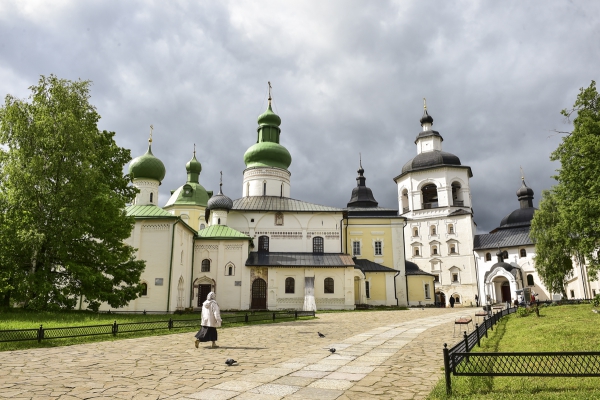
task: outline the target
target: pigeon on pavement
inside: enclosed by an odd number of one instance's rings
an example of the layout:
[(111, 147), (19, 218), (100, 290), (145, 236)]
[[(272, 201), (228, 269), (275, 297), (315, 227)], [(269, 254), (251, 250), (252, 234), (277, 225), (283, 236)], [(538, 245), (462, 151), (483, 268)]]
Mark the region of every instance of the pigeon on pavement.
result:
[(229, 366), (231, 366), (235, 363), (237, 363), (237, 361), (233, 359), (228, 359), (224, 362)]
[(320, 338), (324, 338), (325, 336), (325, 335), (319, 332), (317, 332)]
[(329, 350), (332, 354), (336, 352), (336, 349), (334, 348), (330, 348)]

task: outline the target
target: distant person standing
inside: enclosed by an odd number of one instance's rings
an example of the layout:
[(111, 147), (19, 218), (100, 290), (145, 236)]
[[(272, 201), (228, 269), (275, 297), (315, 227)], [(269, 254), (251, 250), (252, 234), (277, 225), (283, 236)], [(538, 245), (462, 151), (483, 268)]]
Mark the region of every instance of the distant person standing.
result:
[(450, 306), (452, 308), (454, 308), (455, 300), (455, 299), (452, 295), (449, 300)]
[(477, 293), (475, 296), (476, 307), (479, 307), (479, 299)]
[(207, 297), (207, 299), (203, 304), (202, 308), (201, 329), (195, 336), (195, 347), (198, 348), (200, 342), (205, 342), (212, 341), (212, 348), (217, 348), (216, 342), (217, 340), (217, 332), (216, 328), (221, 326), (222, 321), (219, 307), (215, 299), (216, 297), (215, 292), (210, 292)]

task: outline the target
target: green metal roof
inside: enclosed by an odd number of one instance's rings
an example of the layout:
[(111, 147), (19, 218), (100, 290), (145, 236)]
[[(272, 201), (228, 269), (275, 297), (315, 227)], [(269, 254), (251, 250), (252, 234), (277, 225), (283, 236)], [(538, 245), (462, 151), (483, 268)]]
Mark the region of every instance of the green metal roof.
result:
[(224, 225), (213, 225), (200, 230), (197, 234), (197, 238), (202, 239), (235, 240), (251, 240), (250, 237), (236, 230)]
[(125, 209), (127, 216), (142, 217), (165, 218), (178, 218), (170, 213), (155, 205), (129, 205)]
[(208, 200), (212, 195), (213, 191), (207, 191), (203, 186), (198, 183), (188, 182), (176, 190), (175, 190), (165, 205), (165, 208), (175, 205), (190, 205), (206, 207)]
[(319, 205), (293, 199), (274, 196), (250, 196), (234, 200), (232, 210), (249, 211), (281, 211), (304, 212), (342, 212), (342, 209), (333, 207)]

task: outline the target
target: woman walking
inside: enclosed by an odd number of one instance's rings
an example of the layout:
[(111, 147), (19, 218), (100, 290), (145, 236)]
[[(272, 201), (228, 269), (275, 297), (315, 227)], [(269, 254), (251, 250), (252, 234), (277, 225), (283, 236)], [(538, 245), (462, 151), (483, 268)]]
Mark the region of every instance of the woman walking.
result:
[(205, 342), (212, 341), (212, 348), (217, 348), (216, 342), (217, 340), (217, 332), (216, 328), (221, 326), (222, 321), (219, 307), (215, 299), (216, 297), (215, 292), (210, 292), (207, 297), (207, 300), (203, 303), (201, 323), (202, 328), (195, 336), (195, 347), (198, 348), (200, 342)]

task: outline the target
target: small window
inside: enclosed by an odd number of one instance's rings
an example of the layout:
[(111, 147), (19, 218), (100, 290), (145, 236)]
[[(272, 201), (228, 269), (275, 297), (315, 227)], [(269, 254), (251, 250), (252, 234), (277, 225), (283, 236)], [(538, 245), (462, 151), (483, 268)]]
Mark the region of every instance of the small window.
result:
[(230, 262), (226, 265), (225, 270), (225, 275), (228, 276), (234, 276), (235, 274), (235, 267), (233, 263)]
[(450, 246), (450, 253), (452, 254), (456, 254), (456, 247), (454, 244)]
[(450, 234), (454, 234), (454, 226), (451, 224), (449, 224), (448, 227), (448, 233)]
[(329, 294), (334, 293), (334, 282), (333, 278), (325, 278), (324, 283), (324, 293)]
[(287, 277), (285, 281), (285, 293), (287, 293), (291, 294), (295, 293), (295, 279), (290, 277)]
[(263, 182), (263, 196), (266, 196), (266, 189), (267, 185), (266, 182)]
[(201, 272), (210, 272), (210, 260), (206, 259), (203, 259), (201, 265)]
[(413, 237), (417, 237), (419, 234), (418, 228), (414, 228), (413, 231)]
[(182, 249), (180, 256), (180, 265), (183, 265), (184, 253), (184, 252)]
[(491, 261), (492, 259), (491, 253), (487, 252), (489, 253), (486, 253), (485, 258), (486, 261)]
[(370, 298), (370, 283), (369, 281), (365, 281), (365, 288), (366, 294), (366, 298)]
[(432, 246), (432, 254), (434, 255), (438, 255), (438, 250), (437, 246)]
[(527, 285), (529, 286), (533, 286), (535, 285), (533, 276), (532, 274), (528, 274), (527, 277)]
[(200, 230), (205, 229), (205, 224), (200, 224)]
[(246, 196), (249, 196), (250, 188), (250, 184), (251, 183), (247, 182), (246, 189)]
[(419, 248), (418, 247), (414, 247), (413, 250), (414, 256), (420, 256)]
[(141, 296), (147, 296), (148, 294), (148, 287), (147, 283), (143, 282), (144, 283), (141, 283), (142, 290), (141, 292)]
[(527, 253), (525, 249), (520, 249), (520, 257), (522, 258), (527, 256)]
[(437, 234), (436, 231), (436, 226), (431, 226), (430, 230), (431, 232), (431, 234), (432, 236)]
[(151, 204), (153, 201), (153, 193), (150, 193), (150, 197), (149, 200)]
[(592, 293), (593, 297), (596, 297), (596, 290), (594, 289), (592, 289)]
[(314, 237), (313, 240), (313, 253), (319, 254), (323, 254), (324, 252), (324, 241), (322, 237)]
[(426, 299), (430, 299), (431, 298), (430, 295), (430, 286), (429, 284), (425, 284), (424, 287), (425, 297)]
[(259, 246), (258, 251), (261, 252), (269, 252), (269, 237), (267, 236), (260, 236), (259, 239)]
[(360, 242), (358, 241), (353, 241), (352, 243), (353, 251), (353, 255), (356, 256), (362, 255), (361, 254), (361, 249)]
[(453, 296), (455, 300), (455, 304), (459, 304), (461, 303), (460, 296), (457, 294), (456, 294)]
[(452, 282), (454, 283), (458, 283), (458, 273), (453, 273), (452, 276)]
[(575, 298), (575, 294), (574, 290), (570, 290), (570, 294), (571, 298)]
[(382, 254), (382, 242), (380, 241), (375, 241), (375, 255), (377, 255), (381, 256)]

